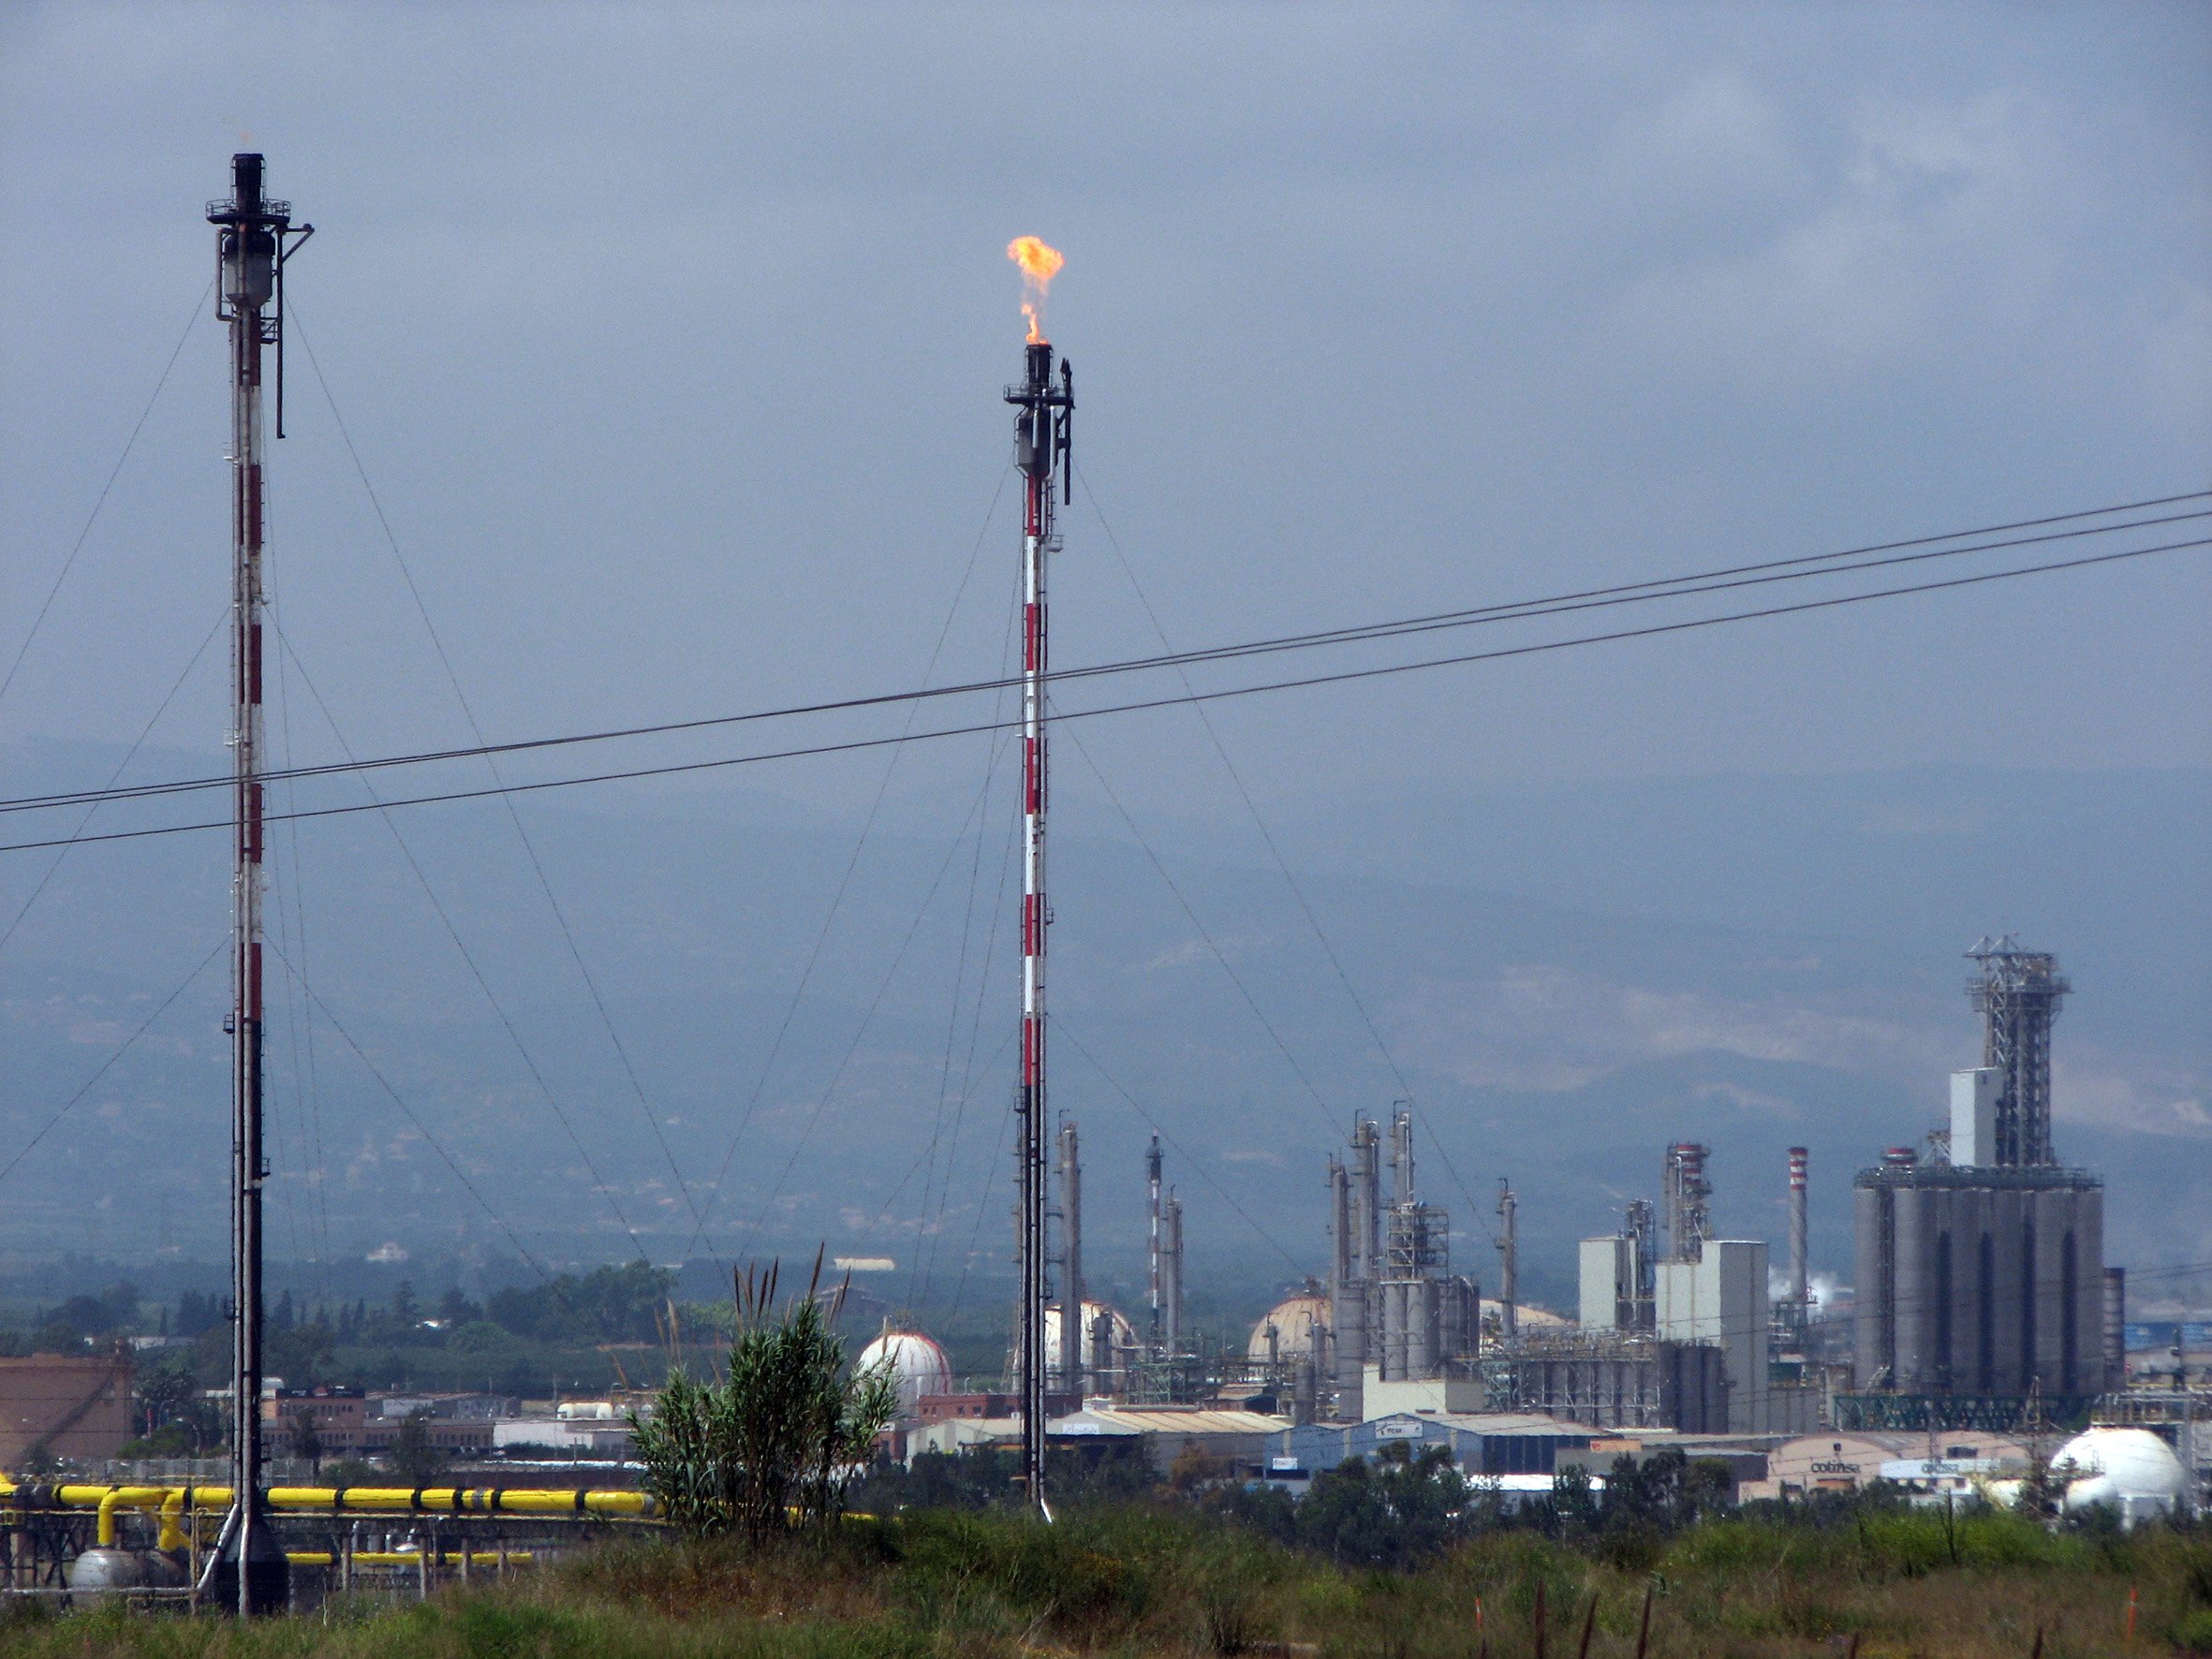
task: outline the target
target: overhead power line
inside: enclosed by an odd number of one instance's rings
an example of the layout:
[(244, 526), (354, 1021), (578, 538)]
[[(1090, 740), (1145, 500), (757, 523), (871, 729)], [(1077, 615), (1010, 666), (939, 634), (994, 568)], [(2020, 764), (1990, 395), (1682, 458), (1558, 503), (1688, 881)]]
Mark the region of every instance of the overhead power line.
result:
[[(1408, 635), (1665, 599), (2087, 537), (2102, 536), (2212, 516), (2212, 507), (2121, 522), (2083, 525), (2078, 521), (2212, 498), (2212, 492), (2200, 492), (2004, 524), (1512, 601), (1053, 670), (1047, 677), (1056, 684), (1285, 652), (1368, 643)], [(273, 782), (661, 736), (1010, 689), (1020, 679), (1002, 676), (987, 680), (796, 704), (743, 712), (318, 764), (264, 773)], [(101, 800), (142, 799), (230, 786), (233, 779), (214, 775), (106, 789), (0, 800), (0, 812), (36, 810)], [(2042, 529), (2043, 533), (2001, 540), (1975, 540), (2016, 529)], [(2077, 527), (2054, 532), (2046, 526), (2064, 522)]]
[(5, 697), (90, 536), (197, 324), (204, 313), (214, 287), (213, 278), (197, 300), (160, 374), (69, 551), (51, 584), (4, 676), (0, 676), (0, 697)]
[[(2100, 566), (2167, 552), (2212, 546), (2212, 537), (2200, 537), (1958, 577), (1483, 651), (1457, 653), (1052, 712), (1046, 718), (1060, 723), (1262, 694), (1356, 683), (1428, 669), (1523, 657), (1580, 647), (1657, 638), (1733, 624), (1824, 610), (1919, 594), (1966, 588), (2028, 576)], [(847, 740), (710, 759), (628, 768), (582, 775), (391, 799), (373, 804), (346, 804), (266, 815), (265, 821), (310, 820), (406, 806), (438, 804), (583, 785), (685, 774), (788, 759), (808, 758), (1008, 729), (1015, 723), (993, 720), (883, 737)], [(222, 819), (2, 844), (0, 853), (231, 829), (231, 819)], [(871, 700), (898, 702), (914, 694)]]
[(61, 1122), (84, 1098), (136, 1043), (154, 1026), (215, 960), (225, 947), (220, 941), (110, 1054), (80, 1088), (51, 1115), (0, 1171), (0, 1182), (12, 1173)]

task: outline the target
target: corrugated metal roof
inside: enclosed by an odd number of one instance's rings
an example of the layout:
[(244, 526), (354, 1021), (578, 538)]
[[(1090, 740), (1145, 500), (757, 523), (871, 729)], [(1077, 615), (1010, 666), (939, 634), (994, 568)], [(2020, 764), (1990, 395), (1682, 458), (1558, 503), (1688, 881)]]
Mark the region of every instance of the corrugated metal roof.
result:
[(1564, 1422), (1539, 1413), (1426, 1413), (1394, 1414), (1389, 1417), (1370, 1419), (1376, 1421), (1403, 1419), (1434, 1423), (1460, 1431), (1486, 1435), (1530, 1433), (1568, 1436), (1602, 1436), (1608, 1431), (1584, 1425)]
[(1089, 1408), (1051, 1423), (1053, 1431), (1065, 1431), (1065, 1425), (1095, 1425), (1099, 1432), (1212, 1434), (1228, 1433), (1263, 1434), (1282, 1431), (1292, 1426), (1287, 1417), (1238, 1409), (1189, 1409), (1104, 1406)]

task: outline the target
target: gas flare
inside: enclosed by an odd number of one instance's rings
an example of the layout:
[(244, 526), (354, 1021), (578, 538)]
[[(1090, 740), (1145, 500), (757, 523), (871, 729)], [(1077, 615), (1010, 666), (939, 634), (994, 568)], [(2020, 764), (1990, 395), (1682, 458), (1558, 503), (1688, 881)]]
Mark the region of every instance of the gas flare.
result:
[(1050, 283), (1064, 266), (1065, 256), (1034, 235), (1017, 236), (1008, 246), (1008, 257), (1021, 269), (1025, 297), (1021, 307), (1027, 323), (1027, 341), (1032, 344), (1042, 343), (1041, 311)]

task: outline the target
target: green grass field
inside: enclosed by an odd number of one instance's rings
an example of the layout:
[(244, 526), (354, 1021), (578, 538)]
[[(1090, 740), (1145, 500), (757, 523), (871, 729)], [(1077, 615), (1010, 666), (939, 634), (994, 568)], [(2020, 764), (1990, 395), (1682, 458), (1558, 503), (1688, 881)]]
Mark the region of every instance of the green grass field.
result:
[[(419, 1607), (350, 1606), (255, 1625), (111, 1610), (19, 1621), (0, 1630), (0, 1652), (34, 1659), (454, 1656), (705, 1659), (709, 1656), (1276, 1653), (1522, 1656), (1536, 1653), (1540, 1596), (1549, 1655), (1576, 1656), (1594, 1597), (1590, 1655), (1632, 1655), (1648, 1590), (1653, 1659), (1764, 1659), (1806, 1655), (1906, 1656), (2028, 1659), (2040, 1630), (2046, 1659), (2212, 1652), (2212, 1527), (2121, 1535), (2049, 1532), (2010, 1514), (1870, 1513), (1820, 1528), (1736, 1520), (1703, 1522), (1674, 1536), (1571, 1548), (1526, 1531), (1484, 1533), (1407, 1572), (1347, 1568), (1179, 1504), (1137, 1501), (1095, 1508), (1047, 1528), (1004, 1513), (926, 1511), (749, 1553), (730, 1544), (644, 1541), (597, 1549), (522, 1583), (450, 1590)], [(2126, 1637), (2130, 1592), (2136, 1595), (2136, 1636)]]

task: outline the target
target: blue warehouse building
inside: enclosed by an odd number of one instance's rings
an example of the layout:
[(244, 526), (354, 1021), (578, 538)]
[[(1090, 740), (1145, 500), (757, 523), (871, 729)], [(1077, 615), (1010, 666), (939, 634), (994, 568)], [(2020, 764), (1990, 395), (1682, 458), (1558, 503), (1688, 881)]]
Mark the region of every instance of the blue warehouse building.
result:
[(1269, 1478), (1298, 1482), (1355, 1458), (1373, 1461), (1386, 1446), (1405, 1445), (1416, 1455), (1429, 1446), (1442, 1446), (1462, 1473), (1470, 1477), (1514, 1475), (1552, 1475), (1560, 1450), (1583, 1451), (1607, 1432), (1530, 1413), (1400, 1413), (1356, 1424), (1307, 1424), (1280, 1431), (1267, 1436)]

